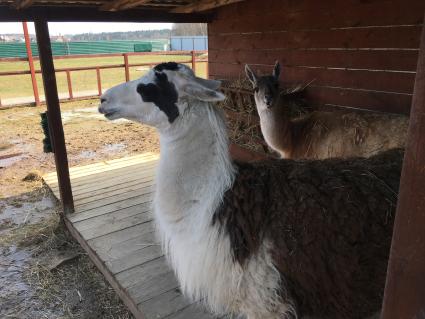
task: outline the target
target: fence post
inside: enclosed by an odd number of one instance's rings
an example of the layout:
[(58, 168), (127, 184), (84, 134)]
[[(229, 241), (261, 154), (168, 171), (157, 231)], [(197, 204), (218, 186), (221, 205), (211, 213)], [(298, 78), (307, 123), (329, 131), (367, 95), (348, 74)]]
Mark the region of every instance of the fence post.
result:
[(128, 55), (129, 54), (125, 53), (122, 55), (124, 56), (125, 72), (125, 78), (126, 82), (129, 82), (130, 81), (129, 66), (128, 59)]
[(196, 74), (196, 61), (195, 50), (192, 50), (191, 52), (192, 58), (192, 62), (191, 60), (192, 65), (192, 69), (195, 74)]
[(69, 99), (73, 99), (73, 96), (72, 85), (70, 71), (68, 70), (66, 70), (67, 82), (68, 85)]
[(32, 84), (35, 103), (36, 107), (40, 105), (40, 102), (37, 84), (35, 71), (32, 52), (30, 40), (28, 31), (27, 22), (25, 21), (23, 22), (22, 22), (25, 41), (26, 48), (27, 52), (29, 66), (31, 74), (31, 78)]
[(98, 91), (98, 95), (101, 96), (102, 94), (101, 79), (100, 70), (97, 66), (96, 70), (97, 78)]

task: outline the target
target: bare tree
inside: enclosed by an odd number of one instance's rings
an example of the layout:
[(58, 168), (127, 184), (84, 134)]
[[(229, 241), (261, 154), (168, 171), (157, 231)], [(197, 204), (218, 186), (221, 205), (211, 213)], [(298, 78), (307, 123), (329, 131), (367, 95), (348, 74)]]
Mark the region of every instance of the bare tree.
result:
[(171, 26), (173, 27), (172, 28), (171, 35), (176, 36), (206, 36), (207, 34), (207, 24), (201, 23), (180, 23), (176, 24), (176, 23)]

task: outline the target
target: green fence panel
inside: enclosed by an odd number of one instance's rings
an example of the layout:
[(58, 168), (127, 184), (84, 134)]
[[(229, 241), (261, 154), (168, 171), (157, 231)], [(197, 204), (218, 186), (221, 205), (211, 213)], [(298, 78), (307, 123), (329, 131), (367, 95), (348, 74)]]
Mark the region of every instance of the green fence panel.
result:
[[(143, 51), (135, 51), (136, 48), (141, 47), (150, 47), (152, 51), (162, 51), (168, 48), (169, 42), (168, 38), (161, 40), (139, 41), (111, 41), (69, 42), (52, 42), (52, 51), (53, 55), (68, 55), (89, 54), (112, 53), (139, 52), (145, 52)], [(19, 42), (0, 42), (0, 57), (27, 57), (25, 43)], [(38, 56), (38, 49), (36, 43), (31, 43), (32, 52), (34, 56)]]

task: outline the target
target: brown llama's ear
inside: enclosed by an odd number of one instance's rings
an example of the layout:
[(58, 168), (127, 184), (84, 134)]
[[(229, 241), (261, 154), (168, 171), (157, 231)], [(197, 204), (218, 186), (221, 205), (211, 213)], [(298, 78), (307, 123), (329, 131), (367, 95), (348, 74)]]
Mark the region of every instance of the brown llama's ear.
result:
[(275, 79), (278, 80), (279, 80), (281, 69), (279, 61), (276, 61), (272, 74)]
[(245, 66), (245, 71), (247, 76), (249, 80), (253, 86), (254, 87), (256, 87), (257, 83), (257, 77), (255, 73), (251, 69), (247, 63)]

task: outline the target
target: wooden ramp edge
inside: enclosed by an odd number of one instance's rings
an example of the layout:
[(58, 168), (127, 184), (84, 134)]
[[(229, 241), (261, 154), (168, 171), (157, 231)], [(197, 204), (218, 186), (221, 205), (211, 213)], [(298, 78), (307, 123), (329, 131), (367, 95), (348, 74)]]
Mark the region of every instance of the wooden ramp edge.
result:
[[(74, 196), (75, 213), (64, 216), (65, 224), (71, 234), (79, 243), (125, 304), (137, 319), (210, 319), (214, 317), (197, 303), (193, 303), (185, 299), (180, 292), (176, 278), (166, 262), (155, 236), (151, 204), (154, 187), (154, 177), (159, 155), (151, 152), (138, 155), (70, 168), (70, 178)], [(59, 193), (56, 172), (44, 174), (43, 179), (58, 199)]]

